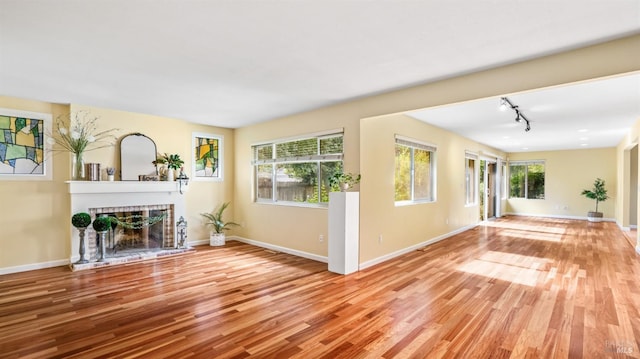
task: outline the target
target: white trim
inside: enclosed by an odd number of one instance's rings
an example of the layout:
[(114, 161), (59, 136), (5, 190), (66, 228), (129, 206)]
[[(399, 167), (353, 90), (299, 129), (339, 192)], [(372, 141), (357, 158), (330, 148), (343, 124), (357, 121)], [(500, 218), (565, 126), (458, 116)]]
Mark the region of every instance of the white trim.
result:
[[(504, 215), (519, 216), (534, 217), (549, 218), (566, 219), (579, 220), (583, 220), (587, 221), (589, 217), (585, 216), (576, 216), (560, 215), (540, 214), (520, 213), (516, 213), (509, 212), (502, 214)], [(606, 222), (616, 222), (615, 218), (603, 218), (599, 221)]]
[(478, 154), (474, 152), (466, 150), (465, 151), (465, 158), (468, 159), (478, 160)]
[(337, 135), (344, 134), (344, 128), (336, 128), (338, 129), (327, 130), (288, 137), (281, 138), (262, 141), (256, 142), (250, 144), (251, 147), (256, 146), (271, 144), (275, 144), (305, 139), (322, 137), (325, 136)]
[(320, 262), (328, 263), (328, 257), (314, 254), (302, 251), (295, 250), (290, 248), (278, 246), (263, 242), (249, 239), (237, 236), (227, 236), (227, 240), (236, 240), (245, 243), (260, 247), (265, 248), (284, 253), (290, 254), (296, 256), (301, 257)]
[(425, 150), (436, 153), (438, 146), (434, 144), (427, 142), (419, 140), (413, 138), (395, 134), (395, 144), (399, 144), (404, 146), (417, 148)]
[(15, 273), (24, 272), (28, 271), (48, 268), (62, 266), (68, 266), (70, 263), (68, 259), (62, 259), (58, 260), (50, 261), (46, 262), (34, 263), (23, 265), (8, 267), (0, 268), (0, 275)]
[(504, 157), (487, 151), (481, 150), (480, 152), (482, 157), (484, 157), (490, 160), (497, 161), (495, 160), (501, 159), (499, 160), (504, 160)]
[(364, 262), (360, 263), (359, 270), (362, 270), (400, 256), (418, 249), (435, 243), (466, 231), (474, 228), (479, 225), (477, 223), (475, 224), (469, 225), (458, 229), (454, 231), (441, 235), (420, 243), (399, 250), (371, 260)]

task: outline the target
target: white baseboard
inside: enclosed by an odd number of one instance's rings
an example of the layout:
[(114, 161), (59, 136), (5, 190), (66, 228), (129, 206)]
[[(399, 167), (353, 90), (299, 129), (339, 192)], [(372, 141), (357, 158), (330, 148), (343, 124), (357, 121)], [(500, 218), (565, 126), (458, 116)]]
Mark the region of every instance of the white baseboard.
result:
[(206, 239), (204, 240), (188, 241), (188, 246), (193, 246), (209, 244), (209, 239)]
[(268, 249), (293, 255), (305, 258), (324, 263), (328, 263), (328, 258), (325, 256), (321, 256), (314, 254), (289, 248), (279, 246), (268, 243), (262, 242), (241, 237), (237, 236), (228, 236), (227, 239), (230, 240), (236, 240), (245, 243)]
[[(547, 218), (566, 219), (579, 220), (583, 220), (587, 221), (589, 217), (585, 216), (577, 216), (561, 215), (539, 214), (521, 213), (517, 213), (507, 212), (502, 215), (519, 216), (534, 217)], [(602, 218), (601, 221), (606, 222), (616, 222), (615, 218)]]
[(440, 241), (453, 236), (471, 229), (475, 228), (478, 224), (473, 224), (458, 229), (454, 231), (447, 233), (417, 244), (399, 250), (382, 256), (359, 264), (359, 269), (361, 270), (386, 261), (413, 251), (426, 246)]
[(0, 268), (0, 275), (7, 274), (30, 271), (33, 270), (62, 266), (68, 266), (70, 262), (69, 263), (69, 259), (63, 259), (54, 261), (35, 263), (17, 266)]

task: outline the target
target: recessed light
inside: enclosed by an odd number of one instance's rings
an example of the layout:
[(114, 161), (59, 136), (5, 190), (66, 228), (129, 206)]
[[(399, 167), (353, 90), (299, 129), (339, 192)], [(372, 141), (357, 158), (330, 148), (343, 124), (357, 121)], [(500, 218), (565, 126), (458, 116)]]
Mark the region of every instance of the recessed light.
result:
[(582, 141), (586, 141), (590, 138), (586, 137), (585, 137), (578, 138)]
[(586, 143), (583, 143), (580, 145), (584, 147), (587, 146), (589, 145)]
[(586, 129), (579, 129), (578, 132), (585, 133), (583, 132), (587, 132), (590, 130)]

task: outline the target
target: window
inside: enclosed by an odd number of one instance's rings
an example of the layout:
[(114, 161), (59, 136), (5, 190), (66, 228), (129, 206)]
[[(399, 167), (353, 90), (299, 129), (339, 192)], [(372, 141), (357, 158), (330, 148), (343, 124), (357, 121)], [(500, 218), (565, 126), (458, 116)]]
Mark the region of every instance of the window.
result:
[(469, 205), (476, 204), (477, 202), (476, 189), (478, 188), (477, 183), (476, 169), (476, 165), (477, 155), (466, 152), (465, 155), (465, 171), (466, 193), (466, 204)]
[(518, 161), (509, 163), (510, 183), (510, 198), (545, 199), (545, 165), (544, 161)]
[(326, 204), (328, 200), (329, 187), (328, 178), (336, 172), (343, 170), (343, 133), (332, 133), (330, 134), (298, 139), (257, 145), (252, 146), (255, 181), (255, 200), (261, 202), (273, 202), (319, 204)]
[(434, 168), (436, 148), (434, 146), (416, 142), (396, 136), (395, 155), (395, 202), (435, 201), (435, 179)]

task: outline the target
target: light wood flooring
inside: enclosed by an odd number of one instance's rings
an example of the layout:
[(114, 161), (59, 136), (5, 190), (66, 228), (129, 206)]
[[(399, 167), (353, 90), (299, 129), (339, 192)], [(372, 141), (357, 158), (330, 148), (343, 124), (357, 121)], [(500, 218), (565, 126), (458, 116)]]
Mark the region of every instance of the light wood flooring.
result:
[(188, 254), (110, 268), (74, 272), (62, 267), (0, 276), (0, 358), (452, 358), (640, 358), (640, 260), (615, 223), (589, 223), (585, 221), (512, 217), (498, 220), (351, 275), (343, 276), (327, 272), (325, 264), (232, 241), (219, 248), (203, 246)]

